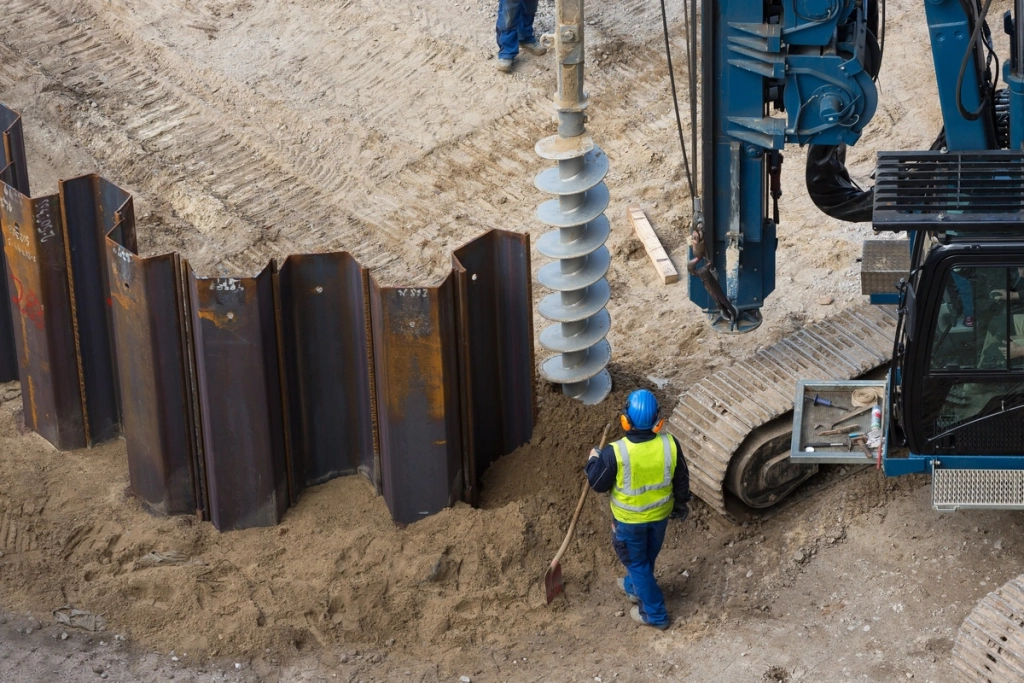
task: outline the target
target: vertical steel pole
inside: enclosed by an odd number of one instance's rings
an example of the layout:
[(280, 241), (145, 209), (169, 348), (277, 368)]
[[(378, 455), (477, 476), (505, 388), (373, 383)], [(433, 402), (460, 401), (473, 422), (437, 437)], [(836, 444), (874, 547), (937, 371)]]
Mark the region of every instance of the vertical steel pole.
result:
[(603, 181), (608, 169), (608, 159), (585, 131), (587, 98), (583, 90), (584, 72), (584, 0), (557, 0), (554, 41), (557, 64), (557, 91), (555, 104), (558, 118), (558, 133), (537, 143), (535, 150), (542, 158), (557, 162), (557, 167), (544, 170), (535, 179), (536, 188), (558, 197), (543, 203), (536, 210), (539, 221), (556, 229), (541, 236), (536, 245), (542, 255), (557, 260), (539, 269), (537, 278), (540, 284), (555, 292), (540, 301), (538, 309), (541, 316), (556, 323), (541, 331), (540, 344), (555, 354), (541, 364), (541, 373), (548, 381), (562, 385), (563, 393), (588, 405), (600, 403), (611, 391), (611, 378), (606, 368), (612, 351), (606, 337), (610, 327), (610, 316), (605, 308), (611, 293), (606, 277), (611, 257), (605, 245), (610, 229), (604, 212), (609, 202), (609, 192)]

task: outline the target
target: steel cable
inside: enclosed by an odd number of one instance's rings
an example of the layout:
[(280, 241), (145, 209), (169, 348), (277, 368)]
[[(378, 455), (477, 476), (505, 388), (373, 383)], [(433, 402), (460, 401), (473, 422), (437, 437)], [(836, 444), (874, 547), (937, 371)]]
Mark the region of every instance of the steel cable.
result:
[[(671, 55), (670, 43), (665, 0), (660, 0), (666, 55), (670, 81), (673, 104), (679, 138), (682, 151), (684, 166), (691, 197), (696, 196), (686, 148), (684, 135), (682, 127)], [(691, 125), (696, 125), (692, 120)], [(691, 72), (691, 83), (693, 81)]]

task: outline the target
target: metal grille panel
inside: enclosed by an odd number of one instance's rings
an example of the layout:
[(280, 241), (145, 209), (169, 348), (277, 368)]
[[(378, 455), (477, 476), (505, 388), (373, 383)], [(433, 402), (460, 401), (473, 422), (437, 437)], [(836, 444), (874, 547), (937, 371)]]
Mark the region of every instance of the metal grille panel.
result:
[(1017, 470), (945, 469), (935, 469), (932, 479), (932, 504), (936, 510), (953, 510), (964, 508), (1024, 509), (1024, 471)]
[(1012, 414), (990, 418), (984, 422), (960, 428), (954, 434), (958, 452), (964, 453), (1006, 454), (1010, 455), (1020, 453), (1024, 447), (1024, 422), (1019, 414)]
[(1024, 153), (1005, 150), (975, 152), (879, 152), (874, 197), (873, 227), (877, 230), (945, 230), (966, 231), (989, 230), (997, 226), (1014, 227), (1024, 220)]

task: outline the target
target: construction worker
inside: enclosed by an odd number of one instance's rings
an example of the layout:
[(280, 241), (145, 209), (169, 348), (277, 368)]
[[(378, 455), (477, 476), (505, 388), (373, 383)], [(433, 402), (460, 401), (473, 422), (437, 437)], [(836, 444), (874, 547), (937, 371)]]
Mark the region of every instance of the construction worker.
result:
[(536, 56), (546, 54), (546, 48), (536, 39), (533, 26), (539, 0), (499, 0), (496, 25), (496, 38), (499, 49), (497, 61), (497, 70), (507, 73), (512, 71), (513, 63), (521, 48)]
[(601, 450), (591, 449), (585, 469), (591, 488), (598, 493), (611, 491), (610, 501), (613, 518), (613, 547), (627, 571), (626, 577), (618, 580), (618, 586), (635, 605), (629, 613), (634, 621), (662, 629), (668, 628), (670, 621), (663, 595), (654, 577), (654, 566), (663, 542), (669, 518), (686, 519), (690, 497), (688, 471), (678, 441), (671, 435), (659, 433), (664, 421), (659, 421), (659, 405), (653, 393), (644, 388), (629, 394), (621, 420), (626, 436)]

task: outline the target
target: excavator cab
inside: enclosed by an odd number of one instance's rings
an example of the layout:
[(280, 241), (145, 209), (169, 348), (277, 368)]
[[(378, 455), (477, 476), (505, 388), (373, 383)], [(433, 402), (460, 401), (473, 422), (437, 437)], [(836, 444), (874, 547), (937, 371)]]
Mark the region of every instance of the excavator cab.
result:
[(1001, 467), (1024, 466), (1024, 243), (1007, 234), (986, 236), (946, 235), (941, 243), (930, 236), (919, 241), (933, 243), (919, 255), (920, 265), (914, 268), (906, 285), (892, 372), (901, 380), (892, 383), (890, 430), (894, 440), (889, 447), (904, 445), (923, 465), (939, 456), (951, 467), (950, 455), (971, 460), (956, 460), (959, 466), (977, 465), (986, 456), (1010, 457), (1013, 462), (1001, 462)]
[(908, 277), (901, 287), (899, 317), (889, 381), (889, 416), (884, 463), (886, 474), (932, 473), (934, 506), (941, 509), (976, 507), (1024, 508), (1024, 239), (1019, 232), (1023, 217), (1024, 154), (1015, 151), (994, 150), (973, 152), (905, 152), (880, 154), (873, 220), (875, 230), (907, 231), (913, 246)]
[[(898, 320), (883, 410), (887, 411), (879, 460), (888, 476), (916, 473), (932, 474), (933, 504), (937, 509), (980, 508), (1024, 509), (1024, 238), (1019, 231), (1024, 218), (1024, 153), (1006, 150), (952, 152), (935, 150), (926, 152), (880, 152), (872, 220), (875, 231), (908, 232), (910, 239), (887, 243), (910, 251), (909, 271), (898, 284)], [(797, 463), (853, 462), (855, 457), (808, 449), (806, 382), (798, 391), (791, 459)], [(831, 389), (852, 391), (853, 382), (839, 382)]]

